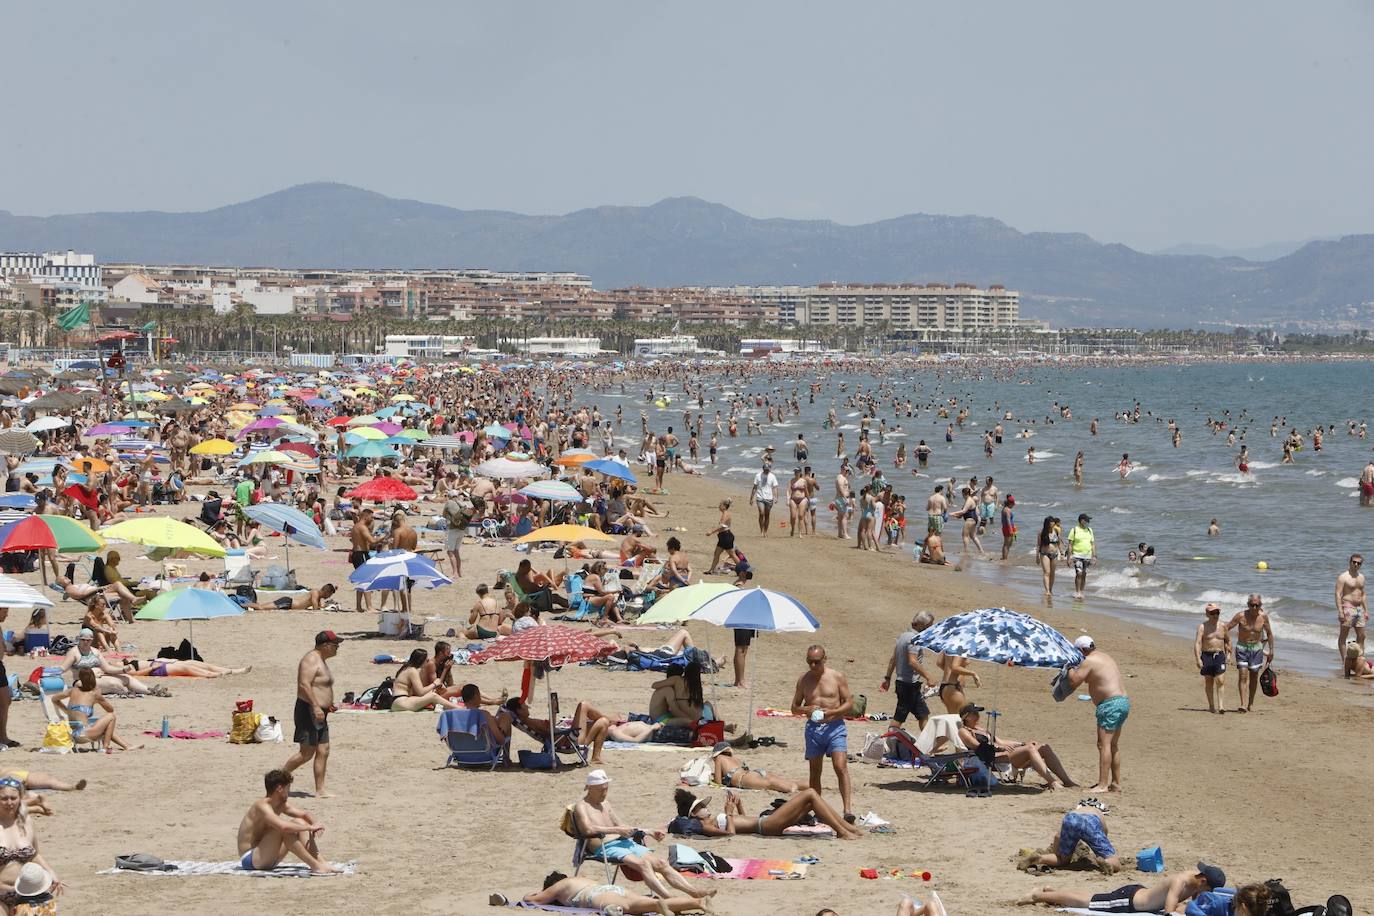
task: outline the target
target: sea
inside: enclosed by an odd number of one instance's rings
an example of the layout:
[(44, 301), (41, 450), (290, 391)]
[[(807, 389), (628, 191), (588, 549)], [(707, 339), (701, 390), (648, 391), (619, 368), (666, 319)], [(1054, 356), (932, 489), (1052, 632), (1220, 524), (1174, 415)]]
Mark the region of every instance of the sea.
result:
[[(852, 396), (882, 391), (869, 434), (880, 468), (907, 498), (909, 525), (905, 558), (914, 563), (912, 538), (924, 536), (924, 502), (936, 483), (993, 475), (1002, 493), (1015, 494), (1018, 537), (1009, 563), (1000, 562), (1001, 529), (991, 525), (983, 541), (989, 558), (963, 561), (967, 571), (1018, 591), (1029, 614), (1045, 601), (1032, 553), (1043, 517), (1058, 516), (1067, 532), (1080, 512), (1090, 514), (1099, 552), (1083, 601), (1072, 600), (1072, 570), (1059, 568), (1054, 606), (1108, 613), (1191, 639), (1207, 602), (1221, 604), (1224, 621), (1243, 609), (1248, 593), (1259, 593), (1274, 625), (1278, 667), (1325, 676), (1339, 673), (1334, 583), (1353, 551), (1374, 555), (1367, 533), (1374, 511), (1358, 506), (1357, 477), (1374, 451), (1374, 442), (1347, 432), (1370, 417), (1360, 393), (1374, 391), (1374, 363), (1273, 363), (1257, 362), (1129, 366), (950, 364), (933, 367), (903, 365), (886, 376), (831, 372), (826, 366), (789, 378), (725, 378), (705, 398), (700, 467), (704, 474), (748, 486), (767, 444), (776, 447), (775, 472), (784, 486), (793, 465), (793, 443), (800, 432), (810, 445), (809, 462), (822, 482), (819, 530), (834, 533), (834, 515), (827, 507), (837, 469), (836, 433), (841, 430), (852, 462), (862, 413)], [(624, 407), (621, 443), (639, 431), (641, 410), (657, 432), (674, 425), (681, 436), (683, 409), (698, 409), (677, 384), (662, 388), (591, 395), (606, 408)], [(736, 439), (722, 433), (715, 467), (706, 456), (716, 410), (728, 421), (733, 401), (747, 399)], [(801, 413), (770, 425), (759, 399), (791, 399), (795, 390)], [(1298, 429), (1306, 443), (1290, 465), (1282, 463), (1282, 443), (1290, 428)], [(982, 438), (1008, 410), (1002, 445), (986, 458)], [(958, 520), (946, 527), (945, 548), (952, 562), (962, 562)], [(915, 445), (923, 438), (933, 451), (927, 470), (914, 477)], [(1156, 549), (1152, 566), (1131, 562), (1127, 555), (1143, 541)], [(944, 433), (960, 406), (970, 415), (949, 444)], [(1084, 485), (1076, 488), (1071, 473), (1074, 455), (1084, 452)], [(1236, 469), (1241, 443), (1249, 446), (1249, 474)], [(907, 468), (894, 468), (896, 447), (907, 442)], [(1313, 450), (1311, 428), (1326, 427), (1322, 451)], [(747, 435), (745, 413), (762, 423), (762, 434)], [(1116, 467), (1127, 453), (1134, 468), (1123, 480)], [(892, 408), (892, 399), (912, 402), (912, 416)], [(1174, 448), (1168, 424), (1172, 418), (1182, 433)], [(952, 398), (958, 402), (943, 419), (936, 410)], [(831, 407), (837, 414), (838, 430), (824, 427)], [(1208, 537), (1209, 522), (1216, 518), (1221, 534)], [(1225, 420), (1227, 427), (1214, 433), (1208, 421)], [(1067, 421), (1053, 408), (1056, 403), (1073, 414)], [(750, 525), (742, 524), (741, 543), (747, 545)], [(877, 429), (881, 418), (888, 424), (880, 443)], [(1037, 452), (1033, 465), (1025, 459), (1029, 445)], [(809, 380), (822, 386), (811, 400)]]

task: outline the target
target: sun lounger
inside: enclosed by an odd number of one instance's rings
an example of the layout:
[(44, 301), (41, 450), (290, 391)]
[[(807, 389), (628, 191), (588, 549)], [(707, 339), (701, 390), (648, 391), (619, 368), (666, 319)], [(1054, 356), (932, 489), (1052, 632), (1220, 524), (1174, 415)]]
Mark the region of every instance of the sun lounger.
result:
[(480, 767), (494, 770), (508, 758), (508, 747), (496, 744), (485, 727), (481, 710), (456, 709), (444, 711), (438, 720), (437, 731), (446, 742), (450, 752), (444, 767)]

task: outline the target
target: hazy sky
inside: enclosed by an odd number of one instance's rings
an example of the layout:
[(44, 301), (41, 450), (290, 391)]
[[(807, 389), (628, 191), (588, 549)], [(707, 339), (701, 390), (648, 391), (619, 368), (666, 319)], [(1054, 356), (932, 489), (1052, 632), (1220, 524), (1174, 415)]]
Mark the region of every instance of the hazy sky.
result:
[(1374, 230), (1373, 5), (1359, 0), (1328, 2), (893, 2), (459, 2), (97, 2), (7, 3), (0, 77), (7, 89), (5, 126), (0, 136), (0, 209), (29, 214), (135, 209), (203, 210), (311, 180), (333, 180), (450, 206), (550, 213), (603, 204), (646, 204), (670, 195), (698, 195), (756, 216), (825, 217), (852, 224), (912, 212), (987, 215), (1023, 230), (1073, 230), (1147, 249), (1188, 241), (1234, 246)]

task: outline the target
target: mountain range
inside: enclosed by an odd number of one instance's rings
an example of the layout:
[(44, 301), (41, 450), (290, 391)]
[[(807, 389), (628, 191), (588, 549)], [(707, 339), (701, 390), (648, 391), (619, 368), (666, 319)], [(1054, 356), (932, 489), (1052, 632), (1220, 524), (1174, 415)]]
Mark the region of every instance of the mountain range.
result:
[(1310, 241), (1291, 253), (1266, 262), (1198, 254), (1149, 254), (1075, 233), (1021, 232), (991, 217), (913, 214), (861, 225), (844, 225), (824, 220), (758, 219), (694, 197), (670, 198), (649, 206), (604, 206), (553, 217), (457, 208), (393, 198), (343, 184), (311, 183), (203, 212), (115, 212), (35, 217), (0, 212), (0, 250), (89, 250), (104, 262), (173, 263), (297, 267), (488, 268), (496, 270), (572, 271), (589, 275), (598, 288), (840, 282), (968, 282), (983, 286), (999, 283), (1022, 292), (1024, 316), (1050, 319), (1055, 325), (1162, 327), (1247, 325), (1308, 326), (1357, 321), (1374, 309), (1374, 234)]

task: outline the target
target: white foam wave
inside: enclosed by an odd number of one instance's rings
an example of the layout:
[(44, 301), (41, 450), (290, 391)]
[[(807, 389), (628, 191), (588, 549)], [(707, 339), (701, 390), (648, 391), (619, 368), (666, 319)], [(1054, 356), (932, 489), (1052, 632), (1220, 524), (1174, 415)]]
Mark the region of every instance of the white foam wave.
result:
[(1249, 462), (1249, 467), (1252, 469), (1270, 469), (1280, 466), (1280, 462), (1253, 461), (1255, 462)]
[(1112, 514), (1126, 515), (1133, 514), (1130, 510), (1119, 507), (1111, 507), (1109, 511)]
[(1335, 485), (1340, 488), (1357, 489), (1359, 484), (1358, 478), (1354, 477), (1346, 477), (1337, 480)]
[(732, 467), (724, 470), (722, 473), (727, 475), (732, 474), (743, 474), (752, 475), (756, 473), (756, 469), (747, 467)]
[(1156, 482), (1168, 480), (1175, 480), (1184, 479), (1182, 475), (1163, 474), (1158, 473), (1154, 474), (1151, 474), (1146, 478), (1147, 482)]
[(1304, 472), (1306, 476), (1325, 476), (1328, 472), (1324, 470), (1318, 469), (1310, 469)]

